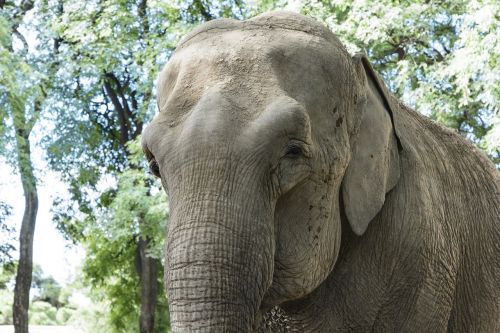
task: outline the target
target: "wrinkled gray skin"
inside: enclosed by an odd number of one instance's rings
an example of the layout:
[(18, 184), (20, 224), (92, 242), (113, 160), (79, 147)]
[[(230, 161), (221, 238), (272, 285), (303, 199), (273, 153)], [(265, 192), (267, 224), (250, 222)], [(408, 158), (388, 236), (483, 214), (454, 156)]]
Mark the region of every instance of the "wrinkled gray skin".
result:
[(249, 332), (253, 331), (332, 332), (354, 331), (401, 332), (500, 332), (500, 308), (499, 267), (500, 225), (499, 174), (485, 156), (459, 136), (406, 107), (389, 94), (364, 56), (350, 57), (336, 37), (319, 23), (297, 14), (276, 11), (245, 21), (219, 20), (206, 23), (185, 37), (160, 75), (158, 86), (159, 113), (143, 134), (143, 148), (154, 172), (159, 174), (170, 197), (171, 216), (166, 249), (166, 279), (173, 332)]

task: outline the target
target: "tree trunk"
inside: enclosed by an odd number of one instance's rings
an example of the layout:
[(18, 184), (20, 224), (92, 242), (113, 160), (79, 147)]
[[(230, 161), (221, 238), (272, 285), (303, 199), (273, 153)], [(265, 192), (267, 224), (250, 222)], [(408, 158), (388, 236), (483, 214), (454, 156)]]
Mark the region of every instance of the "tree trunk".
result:
[(154, 329), (155, 313), (158, 289), (157, 282), (157, 278), (158, 264), (157, 259), (147, 256), (147, 250), (150, 240), (141, 237), (138, 242), (138, 272), (141, 284), (141, 295), (140, 318), (140, 333), (153, 333)]
[(28, 333), (28, 319), (29, 297), (32, 275), (33, 242), (36, 218), (38, 207), (38, 198), (35, 178), (31, 161), (29, 135), (24, 133), (18, 133), (16, 137), (18, 160), (18, 169), (20, 173), (25, 199), (25, 207), (20, 234), (19, 260), (18, 265), (14, 292), (13, 315), (13, 320), (15, 333)]

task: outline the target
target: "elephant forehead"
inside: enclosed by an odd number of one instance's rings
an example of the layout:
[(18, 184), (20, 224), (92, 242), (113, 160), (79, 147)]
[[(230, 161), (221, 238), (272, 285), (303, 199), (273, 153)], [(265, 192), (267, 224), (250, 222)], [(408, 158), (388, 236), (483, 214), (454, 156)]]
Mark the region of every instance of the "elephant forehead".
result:
[[(318, 99), (333, 83), (331, 77), (326, 78), (340, 66), (332, 45), (325, 39), (299, 31), (277, 29), (275, 30), (227, 31), (220, 33), (212, 33), (181, 49), (173, 56), (160, 75), (158, 87), (158, 104), (160, 111), (173, 118), (173, 122), (194, 107), (207, 90), (217, 85), (229, 99), (235, 100), (240, 110), (246, 110), (241, 117), (253, 118), (278, 96), (285, 94), (297, 100), (305, 106)], [(336, 93), (333, 89), (330, 96)]]

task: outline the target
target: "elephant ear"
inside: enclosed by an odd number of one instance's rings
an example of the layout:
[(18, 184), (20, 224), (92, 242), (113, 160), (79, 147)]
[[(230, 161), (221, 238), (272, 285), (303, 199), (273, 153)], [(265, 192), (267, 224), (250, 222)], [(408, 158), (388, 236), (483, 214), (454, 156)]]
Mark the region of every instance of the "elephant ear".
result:
[(351, 140), (352, 156), (342, 183), (342, 191), (345, 213), (353, 231), (358, 235), (362, 235), (366, 230), (370, 222), (381, 209), (385, 201), (385, 196), (397, 183), (400, 176), (399, 153), (399, 141), (394, 130), (390, 96), (382, 81), (378, 78), (365, 55), (357, 55), (353, 58), (360, 83), (362, 94), (365, 98), (361, 98), (356, 110), (358, 117), (361, 117), (359, 128), (352, 136)]

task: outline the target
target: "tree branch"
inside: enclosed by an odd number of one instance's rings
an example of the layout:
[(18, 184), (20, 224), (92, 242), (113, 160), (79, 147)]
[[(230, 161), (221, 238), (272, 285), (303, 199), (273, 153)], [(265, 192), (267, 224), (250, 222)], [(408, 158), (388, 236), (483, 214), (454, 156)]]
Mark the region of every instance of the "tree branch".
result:
[(120, 144), (124, 146), (128, 140), (128, 125), (125, 117), (125, 113), (123, 108), (119, 100), (116, 92), (111, 85), (109, 81), (110, 79), (106, 72), (104, 82), (104, 86), (106, 93), (110, 99), (117, 113), (120, 125)]
[(112, 114), (112, 110), (109, 109), (109, 104), (110, 102), (105, 91), (104, 86), (102, 89), (102, 94), (104, 98), (104, 100), (103, 104), (106, 109), (103, 115), (104, 117), (110, 125), (110, 127), (113, 127), (115, 123), (115, 118), (109, 115)]
[(430, 56), (429, 54), (430, 57), (435, 59), (435, 61), (439, 62), (443, 60), (444, 58), (444, 56), (435, 48), (429, 45), (429, 44), (417, 39), (413, 41), (415, 42), (415, 43), (431, 50), (437, 55), (435, 56)]
[(140, 34), (141, 35), (141, 39), (145, 39), (146, 36), (149, 32), (149, 21), (147, 15), (147, 0), (141, 0), (138, 6), (138, 15), (141, 19), (142, 23), (142, 28), (143, 28)]
[(116, 90), (121, 99), (121, 104), (123, 108), (124, 112), (125, 120), (128, 123), (131, 118), (133, 118), (133, 115), (131, 111), (127, 100), (125, 96), (123, 87), (117, 77), (112, 73), (106, 73), (105, 75), (112, 80), (115, 84), (117, 89)]
[(34, 109), (33, 114), (27, 122), (26, 125), (26, 131), (28, 131), (28, 136), (29, 134), (40, 117), (40, 116), (42, 109), (43, 103), (45, 100), (47, 96), (44, 85), (43, 81), (40, 85), (40, 96), (37, 97), (34, 102)]
[(23, 49), (21, 55), (23, 57), (25, 57), (27, 54), (29, 50), (29, 47), (27, 42), (24, 36), (19, 32), (17, 28), (13, 28), (13, 29), (12, 33), (21, 41), (23, 45)]
[(201, 1), (202, 0), (194, 0), (193, 3), (194, 6), (207, 21), (213, 20), (214, 18), (214, 17), (205, 7)]
[(25, 16), (27, 12), (34, 8), (34, 0), (24, 0), (26, 1), (22, 1), (20, 5), (16, 9), (12, 17), (13, 21), (12, 29), (16, 31), (18, 27), (21, 22), (23, 17)]

